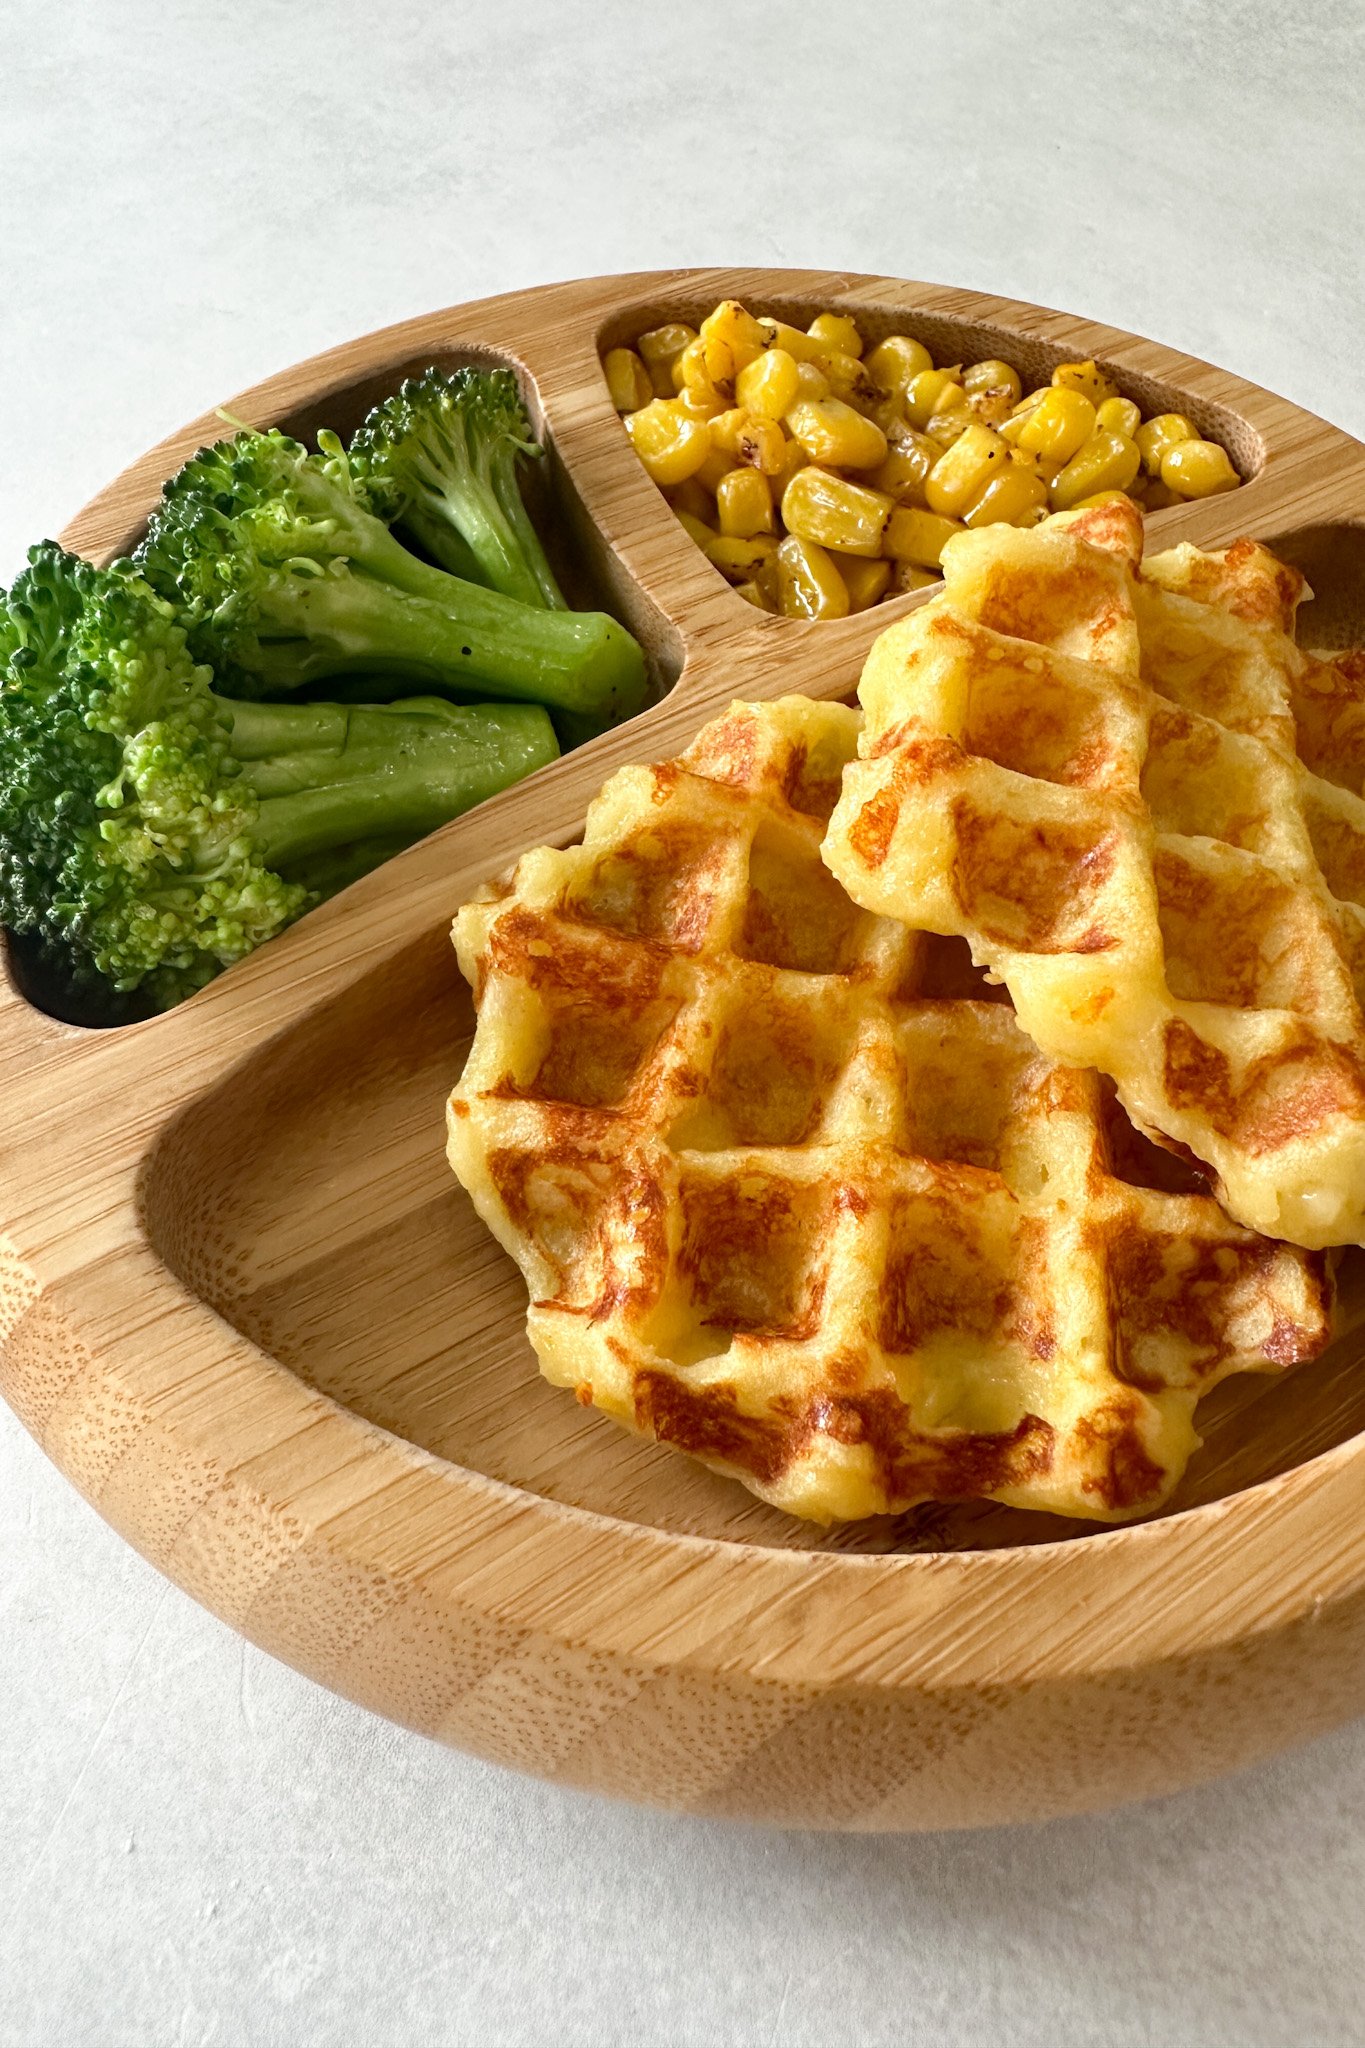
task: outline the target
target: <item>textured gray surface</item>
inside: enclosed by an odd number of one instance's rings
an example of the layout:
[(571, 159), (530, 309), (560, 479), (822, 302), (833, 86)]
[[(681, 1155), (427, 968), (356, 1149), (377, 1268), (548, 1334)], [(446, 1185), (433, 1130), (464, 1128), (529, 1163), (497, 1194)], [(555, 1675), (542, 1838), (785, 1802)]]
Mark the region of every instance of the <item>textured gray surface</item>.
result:
[[(209, 401), (348, 334), (466, 296), (597, 270), (706, 261), (822, 263), (940, 278), (1082, 310), (1209, 356), (1363, 434), (1365, 151), (1359, 114), (1365, 17), (1358, 5), (1197, 4), (866, 9), (434, 4), (24, 4), (0, 0), (5, 69), (0, 130), (0, 576), (126, 460)], [(1143, 1810), (1037, 1830), (919, 1840), (802, 1838), (676, 1820), (562, 1794), (436, 1749), (331, 1698), (239, 1641), (162, 1581), (98, 1522), (0, 1410), (0, 2043), (5, 2048), (399, 2048), (399, 2044), (876, 2044), (1248, 2048), (1359, 2043), (1365, 1994), (1365, 1730), (1358, 1725), (1257, 1773)]]

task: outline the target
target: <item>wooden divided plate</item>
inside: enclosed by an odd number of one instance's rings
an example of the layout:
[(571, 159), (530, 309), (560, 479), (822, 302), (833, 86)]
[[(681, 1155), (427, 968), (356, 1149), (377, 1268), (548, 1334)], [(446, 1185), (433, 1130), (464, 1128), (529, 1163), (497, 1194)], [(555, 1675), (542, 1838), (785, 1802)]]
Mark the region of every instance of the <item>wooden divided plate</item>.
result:
[[(633, 1439), (540, 1380), (525, 1335), (522, 1281), (477, 1220), (444, 1161), (443, 1105), (472, 1035), (472, 1008), (447, 937), (455, 908), (528, 845), (574, 839), (588, 801), (615, 765), (673, 754), (731, 697), (851, 694), (870, 640), (924, 592), (835, 623), (794, 622), (754, 612), (698, 552), (638, 463), (607, 397), (598, 351), (670, 316), (695, 320), (724, 295), (803, 323), (825, 306), (851, 310), (869, 337), (909, 330), (945, 361), (1000, 355), (1035, 377), (1063, 359), (1096, 356), (1145, 410), (1179, 408), (1228, 446), (1248, 480), (1238, 491), (1152, 516), (1151, 544), (1258, 536), (1305, 570), (1317, 594), (1302, 623), (1313, 646), (1365, 642), (1365, 448), (1277, 397), (1154, 343), (1052, 311), (923, 284), (807, 271), (642, 274), (550, 287), (444, 311), (350, 342), (230, 401), (252, 423), (349, 431), (376, 397), (428, 361), (511, 363), (551, 452), (545, 471), (573, 595), (614, 609), (648, 648), (659, 699), (638, 717), (442, 830), (332, 901), (170, 1015), (99, 1033), (45, 1015), (12, 963), (0, 996), (0, 1390), (57, 1465), (150, 1561), (253, 1641), (334, 1689), (427, 1734), (558, 1781), (698, 1812), (821, 1827), (923, 1829), (1040, 1817), (1163, 1792), (1263, 1756), (1365, 1707), (1365, 1342), (1348, 1336), (1292, 1378), (1227, 1383), (1200, 1412), (1207, 1440), (1169, 1510), (1139, 1527), (1096, 1529), (990, 1507), (934, 1508), (829, 1534), (785, 1518), (673, 1452)], [(222, 427), (211, 412), (140, 460), (75, 518), (64, 539), (99, 559), (131, 547), (168, 473)]]

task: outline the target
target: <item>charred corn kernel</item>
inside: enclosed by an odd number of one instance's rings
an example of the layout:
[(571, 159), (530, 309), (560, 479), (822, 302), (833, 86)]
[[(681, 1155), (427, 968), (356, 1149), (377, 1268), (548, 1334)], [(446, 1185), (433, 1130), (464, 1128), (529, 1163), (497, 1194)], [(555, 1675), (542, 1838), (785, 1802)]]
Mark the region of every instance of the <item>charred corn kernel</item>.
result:
[(785, 424), (794, 438), (800, 443), (811, 462), (830, 467), (862, 469), (875, 467), (885, 458), (888, 443), (881, 429), (841, 399), (829, 398), (799, 401), (788, 413)]
[(855, 356), (838, 351), (831, 351), (824, 356), (821, 366), (833, 394), (865, 410), (875, 406), (883, 395), (860, 360)]
[(708, 367), (704, 344), (699, 337), (687, 345), (673, 365), (673, 376), (679, 394), (688, 393), (699, 403), (703, 401), (722, 411), (731, 401), (732, 387), (728, 382), (723, 384), (711, 375)]
[(863, 339), (855, 321), (849, 316), (826, 312), (815, 317), (807, 330), (809, 338), (826, 351), (837, 351), (856, 358), (862, 357), (864, 346)]
[[(912, 425), (918, 428), (923, 428), (935, 410), (939, 409), (945, 392), (951, 387), (961, 390), (960, 369), (952, 367), (925, 370), (914, 377), (906, 388), (905, 409)], [(965, 403), (965, 392), (962, 400), (954, 402)]]
[(1141, 460), (1137, 444), (1123, 434), (1098, 429), (1081, 446), (1054, 479), (1051, 488), (1051, 501), (1054, 509), (1065, 510), (1099, 493), (1111, 491), (1124, 492), (1137, 475)]
[(707, 373), (714, 382), (732, 386), (737, 375), (768, 346), (766, 332), (738, 300), (724, 300), (701, 323), (699, 339)]
[(1140, 427), (1134, 437), (1139, 448), (1143, 467), (1149, 475), (1160, 476), (1163, 459), (1169, 449), (1182, 442), (1195, 438), (1195, 429), (1187, 417), (1178, 413), (1166, 413), (1153, 416)]
[(1048, 506), (1047, 484), (1035, 473), (1011, 459), (1006, 465), (991, 476), (978, 496), (971, 501), (963, 515), (965, 525), (972, 529), (995, 523), (1006, 523), (1017, 526), (1031, 524)]
[(1018, 374), (1011, 365), (999, 359), (987, 359), (965, 367), (962, 376), (962, 385), (969, 395), (987, 392), (1007, 392), (1010, 408), (1018, 402), (1022, 394), (1022, 384)]
[(1011, 416), (1012, 404), (1007, 387), (987, 388), (968, 393), (967, 406), (972, 416), (983, 424), (1000, 428)]
[(823, 547), (789, 534), (777, 548), (777, 572), (780, 610), (788, 616), (811, 619), (826, 619), (846, 616), (850, 608), (849, 592), (834, 561)]
[(895, 558), (906, 560), (922, 567), (939, 567), (944, 546), (956, 534), (965, 530), (960, 521), (930, 511), (911, 507), (897, 507), (888, 520), (883, 543), (884, 552)]
[(1046, 391), (1038, 406), (1029, 414), (1017, 438), (1017, 446), (1066, 464), (1095, 431), (1095, 408), (1091, 400), (1077, 390), (1065, 387), (1055, 387)]
[(799, 361), (798, 369), (799, 399), (817, 400), (830, 395), (830, 382), (823, 369), (814, 361)]
[(725, 477), (736, 467), (736, 457), (727, 451), (714, 447), (714, 441), (704, 461), (695, 473), (696, 481), (712, 498)]
[(731, 457), (734, 463), (750, 465), (770, 476), (778, 474), (782, 470), (785, 454), (785, 436), (778, 422), (736, 407), (721, 414), (710, 423), (711, 445)]
[(774, 509), (772, 492), (767, 478), (757, 468), (742, 466), (730, 471), (717, 486), (716, 499), (719, 529), (722, 534), (745, 538), (774, 531)]
[(634, 350), (627, 347), (618, 347), (608, 351), (603, 360), (603, 368), (612, 402), (619, 414), (634, 412), (646, 406), (655, 394), (652, 380), (644, 362)]
[(765, 316), (759, 319), (758, 324), (765, 334), (767, 347), (781, 347), (799, 362), (816, 361), (823, 353), (822, 345), (801, 330), (779, 320)]
[(883, 532), (894, 505), (892, 497), (810, 465), (798, 472), (784, 491), (781, 502), (782, 519), (788, 531), (801, 538), (854, 555), (875, 557), (880, 551)]
[(1133, 401), (1118, 396), (1102, 401), (1097, 408), (1096, 417), (1097, 427), (1102, 430), (1120, 433), (1130, 439), (1134, 438), (1141, 421), (1140, 409)]
[(1074, 391), (1084, 396), (1095, 408), (1101, 403), (1118, 395), (1116, 387), (1092, 360), (1061, 364), (1054, 369), (1051, 381), (1054, 388)]
[(848, 592), (850, 610), (855, 613), (865, 610), (880, 601), (889, 588), (894, 566), (888, 558), (874, 559), (847, 554), (836, 554), (836, 566)]
[(925, 502), (931, 512), (957, 519), (982, 492), (995, 473), (1005, 467), (1009, 457), (1009, 447), (1000, 436), (984, 425), (974, 423), (968, 426), (932, 467), (925, 484)]
[(867, 357), (865, 367), (876, 383), (889, 392), (900, 394), (905, 392), (914, 378), (933, 367), (932, 356), (925, 346), (911, 337), (903, 335), (891, 335), (875, 347)]
[(694, 542), (705, 551), (718, 536), (713, 526), (686, 511), (679, 511), (675, 509), (677, 520)]
[(1218, 444), (1193, 437), (1168, 449), (1162, 459), (1160, 475), (1162, 483), (1185, 498), (1200, 498), (1236, 487), (1240, 479), (1225, 450)]
[(715, 448), (737, 457), (741, 434), (750, 421), (750, 415), (744, 407), (736, 406), (720, 413), (710, 423), (711, 444)]
[(769, 607), (760, 585), (752, 580), (747, 580), (734, 585), (735, 593), (756, 608), (767, 611)]
[(748, 580), (753, 578), (754, 572), (774, 556), (778, 544), (770, 536), (741, 537), (716, 534), (703, 546), (708, 559), (731, 580)]
[(923, 504), (925, 480), (941, 453), (935, 442), (914, 430), (907, 431), (890, 446), (886, 460), (868, 476), (867, 481), (874, 488), (888, 494), (900, 502)]
[(714, 496), (703, 485), (698, 473), (679, 484), (665, 489), (665, 495), (673, 509), (680, 514), (685, 511), (693, 517), (713, 526), (716, 520), (716, 506)]
[(736, 399), (741, 407), (752, 413), (780, 420), (801, 395), (801, 380), (797, 362), (787, 351), (774, 347), (764, 351), (742, 370), (736, 380)]
[(688, 344), (696, 339), (696, 330), (684, 323), (666, 323), (639, 336), (637, 347), (651, 378), (655, 395), (666, 398), (676, 389), (673, 376), (674, 365)]
[(938, 584), (943, 579), (937, 570), (918, 567), (905, 560), (898, 560), (892, 566), (891, 588), (895, 594), (927, 588)]
[(698, 472), (711, 451), (710, 432), (707, 422), (693, 418), (675, 404), (661, 399), (655, 399), (626, 417), (624, 423), (633, 445), (651, 478), (659, 485), (673, 485)]

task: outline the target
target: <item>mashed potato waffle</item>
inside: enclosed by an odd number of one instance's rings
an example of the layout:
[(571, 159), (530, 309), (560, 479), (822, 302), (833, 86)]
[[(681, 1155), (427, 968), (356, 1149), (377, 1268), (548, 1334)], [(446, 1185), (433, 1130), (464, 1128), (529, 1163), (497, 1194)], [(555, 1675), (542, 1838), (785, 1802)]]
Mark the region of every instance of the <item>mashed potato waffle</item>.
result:
[(1312, 1247), (1365, 1241), (1365, 803), (1360, 799), (1359, 674), (1300, 655), (1287, 635), (1302, 580), (1250, 541), (1212, 557), (1183, 546), (1140, 567), (1142, 517), (1129, 503), (1109, 503), (1023, 533), (994, 527), (954, 539), (945, 555), (945, 591), (876, 642), (862, 676), (863, 758), (850, 767), (825, 845), (826, 861), (858, 903), (918, 928), (960, 935), (1009, 988), (1024, 1030), (1053, 1057), (1111, 1074), (1134, 1121), (1210, 1165), (1227, 1210), (1250, 1227)]
[(1319, 1351), (1330, 1333), (1327, 1263), (1232, 1225), (1181, 1164), (1137, 1137), (1101, 1076), (1064, 1069), (1038, 1052), (957, 941), (936, 939), (857, 909), (820, 860), (820, 842), (859, 728), (848, 708), (790, 698), (768, 706), (733, 705), (677, 761), (616, 773), (590, 809), (582, 845), (527, 853), (509, 886), (459, 913), (455, 941), (478, 1004), (478, 1030), (449, 1114), (450, 1161), (483, 1218), (522, 1269), (530, 1294), (529, 1333), (545, 1375), (629, 1427), (686, 1450), (780, 1508), (822, 1522), (902, 1509), (927, 1500), (977, 1497), (1113, 1521), (1158, 1505), (1197, 1444), (1191, 1418), (1200, 1393), (1232, 1370), (1281, 1368)]

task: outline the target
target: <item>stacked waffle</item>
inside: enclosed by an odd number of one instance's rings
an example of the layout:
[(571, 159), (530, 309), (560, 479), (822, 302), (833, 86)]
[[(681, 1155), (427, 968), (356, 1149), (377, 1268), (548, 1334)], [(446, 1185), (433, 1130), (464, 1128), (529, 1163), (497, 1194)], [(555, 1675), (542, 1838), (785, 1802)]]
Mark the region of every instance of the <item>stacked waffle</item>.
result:
[(1028, 531), (989, 527), (952, 542), (943, 593), (880, 638), (863, 673), (863, 712), (798, 698), (730, 708), (676, 761), (618, 772), (591, 808), (581, 845), (526, 854), (509, 886), (461, 912), (455, 940), (480, 1008), (476, 1041), (450, 1108), (450, 1159), (482, 1215), (526, 1275), (531, 1339), (547, 1376), (633, 1428), (688, 1450), (782, 1509), (825, 1522), (971, 1496), (1107, 1521), (1151, 1510), (1169, 1495), (1194, 1448), (1197, 1399), (1232, 1371), (1277, 1371), (1320, 1352), (1332, 1326), (1328, 1246), (1365, 1239), (1365, 1073), (1358, 989), (1365, 971), (1365, 681), (1352, 661), (1312, 662), (1289, 638), (1300, 579), (1251, 542), (1212, 557), (1185, 547), (1141, 566), (1141, 514), (1115, 502)]

